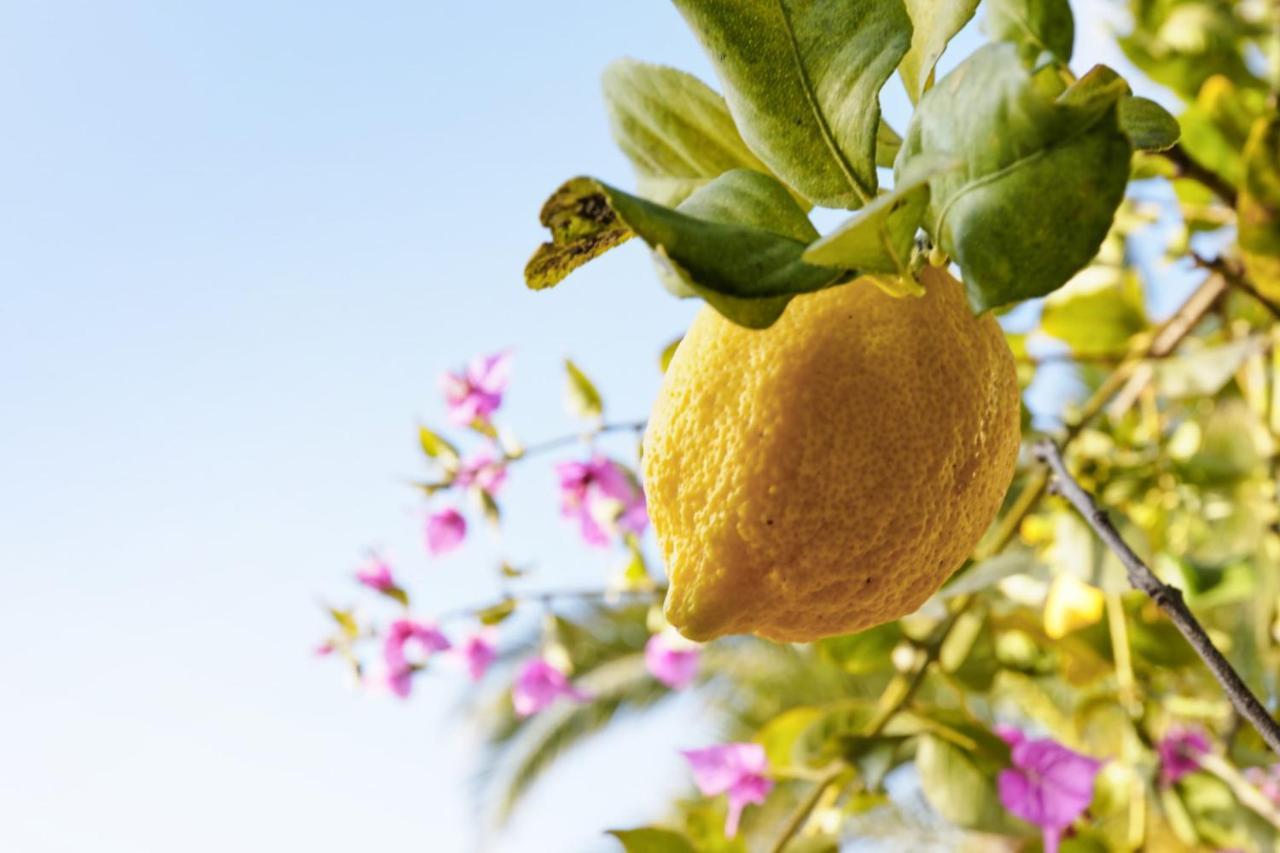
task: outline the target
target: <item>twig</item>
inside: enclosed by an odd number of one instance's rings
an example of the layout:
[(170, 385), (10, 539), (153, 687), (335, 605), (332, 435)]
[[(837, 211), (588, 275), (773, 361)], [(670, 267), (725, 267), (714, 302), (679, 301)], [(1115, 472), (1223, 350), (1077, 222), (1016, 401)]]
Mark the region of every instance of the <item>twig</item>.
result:
[(1207, 259), (1199, 254), (1192, 251), (1191, 256), (1197, 266), (1222, 275), (1230, 285), (1247, 294), (1260, 304), (1275, 318), (1280, 319), (1280, 304), (1261, 293), (1253, 282), (1239, 266), (1220, 256), (1213, 259)]
[(1178, 176), (1194, 180), (1206, 187), (1232, 208), (1236, 207), (1237, 191), (1233, 186), (1219, 175), (1192, 158), (1181, 145), (1176, 145), (1162, 153), (1176, 168)]
[(780, 853), (803, 826), (828, 788), (849, 768), (841, 761), (815, 783), (809, 794), (797, 806), (788, 819), (775, 843), (769, 848), (772, 853)]
[(665, 595), (667, 587), (659, 585), (646, 589), (609, 589), (595, 588), (573, 589), (554, 589), (528, 593), (507, 595), (487, 605), (465, 607), (447, 611), (437, 615), (436, 620), (441, 623), (464, 618), (473, 618), (486, 611), (509, 602), (515, 606), (533, 604), (547, 606), (559, 601), (608, 601), (615, 598), (658, 599)]
[(1238, 712), (1252, 724), (1273, 752), (1280, 756), (1280, 727), (1230, 663), (1213, 644), (1208, 635), (1186, 605), (1179, 589), (1163, 583), (1126, 543), (1107, 516), (1090, 495), (1068, 472), (1060, 449), (1055, 443), (1045, 440), (1036, 445), (1035, 453), (1038, 459), (1049, 467), (1052, 473), (1053, 488), (1077, 510), (1107, 547), (1116, 554), (1126, 569), (1129, 582), (1135, 588), (1147, 594), (1174, 624), (1204, 661)]

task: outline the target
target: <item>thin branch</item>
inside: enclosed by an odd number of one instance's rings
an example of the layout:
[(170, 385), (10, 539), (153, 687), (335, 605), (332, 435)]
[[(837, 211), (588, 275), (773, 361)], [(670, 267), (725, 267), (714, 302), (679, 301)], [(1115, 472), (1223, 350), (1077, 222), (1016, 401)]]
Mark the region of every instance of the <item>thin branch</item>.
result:
[(666, 586), (656, 585), (651, 588), (643, 589), (614, 589), (594, 588), (572, 589), (553, 589), (527, 593), (520, 593), (508, 595), (486, 605), (464, 607), (446, 611), (436, 616), (436, 620), (441, 623), (464, 618), (473, 618), (497, 606), (510, 603), (515, 606), (526, 605), (549, 606), (557, 602), (570, 601), (580, 602), (595, 601), (606, 602), (617, 599), (659, 599), (666, 594)]
[(1176, 145), (1162, 153), (1176, 168), (1178, 177), (1184, 177), (1200, 183), (1216, 195), (1229, 206), (1235, 208), (1237, 200), (1237, 191), (1233, 186), (1218, 174), (1192, 158), (1181, 145)]
[(1273, 752), (1280, 756), (1280, 726), (1230, 663), (1213, 644), (1207, 633), (1186, 605), (1179, 589), (1162, 582), (1128, 545), (1093, 498), (1068, 472), (1060, 448), (1051, 441), (1043, 441), (1036, 445), (1036, 457), (1051, 470), (1054, 490), (1065, 498), (1085, 520), (1103, 542), (1120, 560), (1125, 567), (1130, 585), (1148, 595), (1185, 637), (1208, 667), (1237, 711), (1252, 724)]
[(1191, 256), (1196, 265), (1200, 267), (1223, 276), (1231, 286), (1236, 288), (1247, 294), (1260, 304), (1276, 319), (1280, 319), (1280, 304), (1261, 293), (1261, 292), (1240, 266), (1221, 256), (1212, 259), (1208, 259), (1192, 251)]
[(779, 837), (770, 848), (771, 853), (781, 853), (806, 822), (826, 791), (849, 768), (841, 761), (817, 781), (808, 795), (797, 806), (787, 820)]

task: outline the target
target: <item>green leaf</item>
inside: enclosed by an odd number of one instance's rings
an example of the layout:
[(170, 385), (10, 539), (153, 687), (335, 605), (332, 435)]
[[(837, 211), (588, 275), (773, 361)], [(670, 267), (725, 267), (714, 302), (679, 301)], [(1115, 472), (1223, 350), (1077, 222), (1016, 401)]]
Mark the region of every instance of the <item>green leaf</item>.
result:
[(744, 168), (765, 172), (768, 168), (746, 147), (721, 96), (694, 76), (672, 68), (626, 59), (613, 62), (603, 74), (603, 87), (613, 138), (636, 169), (638, 194), (660, 204), (674, 207), (710, 180), (731, 169)]
[(903, 635), (899, 622), (891, 622), (854, 634), (823, 639), (814, 645), (819, 655), (832, 661), (850, 674), (861, 675), (892, 668), (891, 655), (893, 650), (902, 639)]
[(622, 241), (617, 234), (636, 232), (655, 252), (664, 284), (678, 296), (699, 295), (732, 320), (747, 326), (764, 327), (774, 322), (794, 294), (822, 289), (850, 276), (847, 272), (805, 264), (801, 258), (806, 246), (819, 235), (785, 187), (767, 175), (745, 169), (725, 173), (689, 197), (677, 210), (662, 207), (589, 178), (575, 178), (563, 186), (547, 204), (555, 209), (549, 215), (545, 208), (543, 222), (552, 226), (553, 242), (542, 245), (526, 268), (527, 283), (534, 289), (552, 286), (577, 267)]
[(995, 783), (995, 774), (979, 766), (970, 753), (940, 736), (925, 735), (920, 738), (916, 756), (916, 763), (923, 793), (933, 809), (947, 821), (964, 828), (1008, 834), (1012, 821), (1006, 815), (998, 799)]
[(856, 269), (862, 272), (904, 275), (908, 273), (916, 234), (928, 202), (930, 173), (923, 173), (912, 179), (900, 181), (893, 190), (878, 197), (831, 233), (809, 246), (801, 257), (808, 263), (847, 270)]
[(651, 827), (629, 830), (608, 830), (607, 834), (616, 838), (621, 843), (625, 853), (696, 853), (695, 848), (683, 835), (670, 830)]
[(876, 166), (884, 168), (892, 168), (902, 144), (902, 138), (886, 121), (881, 120), (877, 129)]
[(1182, 355), (1157, 362), (1154, 368), (1154, 381), (1157, 389), (1165, 397), (1175, 399), (1190, 399), (1214, 396), (1230, 381), (1237, 371), (1250, 356), (1263, 351), (1267, 345), (1263, 336), (1253, 336), (1221, 345), (1206, 347)]
[(1082, 272), (1063, 288), (1051, 294), (1045, 301), (1041, 319), (1041, 328), (1044, 333), (1066, 343), (1077, 356), (1098, 356), (1123, 352), (1130, 338), (1147, 327), (1141, 283), (1133, 270), (1095, 266)]
[(1240, 246), (1247, 252), (1271, 256), (1280, 256), (1280, 116), (1261, 118), (1254, 123), (1243, 152), (1243, 179), (1238, 197), (1238, 238)]
[(437, 433), (424, 426), (419, 426), (419, 439), (422, 450), (430, 458), (440, 460), (447, 468), (456, 465), (459, 455), (456, 447)]
[(683, 339), (683, 335), (674, 339), (664, 347), (659, 356), (659, 365), (662, 373), (666, 373), (679, 345)]
[(1117, 124), (1116, 104), (1128, 87), (1112, 70), (1099, 66), (1056, 98), (1049, 97), (1019, 58), (1016, 45), (994, 43), (980, 49), (924, 96), (916, 112), (899, 157), (898, 173), (905, 173), (913, 159), (925, 156), (962, 163), (962, 167), (932, 176), (925, 224), (935, 243), (961, 266), (970, 302), (979, 311), (1052, 292), (1091, 260), (1105, 238), (1128, 183), (1131, 146)]
[(1176, 144), (1180, 136), (1181, 130), (1177, 120), (1166, 110), (1156, 102), (1146, 98), (1134, 96), (1128, 96), (1121, 99), (1118, 105), (1118, 118), (1121, 129), (1129, 139), (1135, 149), (1150, 151), (1164, 151)]
[(346, 637), (350, 639), (354, 639), (359, 636), (360, 630), (359, 625), (352, 610), (335, 608), (329, 607), (328, 613)]
[(1181, 146), (1192, 159), (1220, 176), (1233, 186), (1240, 186), (1244, 172), (1242, 153), (1255, 121), (1266, 113), (1266, 94), (1260, 91), (1237, 88), (1227, 77), (1215, 76), (1207, 80), (1199, 91), (1195, 101), (1180, 117), (1182, 132)]
[(517, 600), (513, 598), (507, 598), (476, 613), (476, 618), (484, 625), (489, 626), (498, 625), (514, 613), (517, 607)]
[(603, 416), (603, 400), (595, 385), (571, 359), (564, 359), (564, 365), (567, 375), (567, 403), (570, 413), (582, 418), (596, 420)]
[(1029, 46), (1034, 54), (1046, 51), (1054, 55), (1057, 60), (1065, 64), (1071, 59), (1074, 37), (1074, 20), (1068, 0), (987, 0), (983, 30), (994, 40), (1006, 41)]
[(915, 103), (933, 83), (934, 68), (949, 42), (974, 15), (979, 0), (950, 0), (944, 3), (933, 0), (904, 0), (913, 28), (910, 49), (903, 58), (898, 70), (911, 101)]
[(781, 178), (813, 202), (826, 206), (854, 208), (874, 197), (877, 186), (875, 163), (880, 90), (910, 47), (911, 24), (901, 0), (830, 0), (820, 3), (803, 0), (673, 0), (702, 43), (721, 79), (727, 103), (748, 146)]
[(1225, 0), (1206, 2), (1199, 0), (1146, 0), (1128, 4), (1135, 19), (1131, 34), (1117, 39), (1126, 56), (1151, 79), (1173, 90), (1185, 100), (1193, 99), (1209, 79), (1219, 74), (1237, 85), (1262, 88), (1262, 81), (1252, 74), (1244, 58), (1246, 54), (1241, 38), (1260, 33), (1235, 12), (1239, 4)]

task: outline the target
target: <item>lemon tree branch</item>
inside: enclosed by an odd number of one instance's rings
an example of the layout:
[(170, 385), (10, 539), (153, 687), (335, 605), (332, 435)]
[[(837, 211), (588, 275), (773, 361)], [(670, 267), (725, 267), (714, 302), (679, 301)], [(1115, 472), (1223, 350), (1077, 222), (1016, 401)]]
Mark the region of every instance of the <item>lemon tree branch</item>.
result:
[(1067, 500), (1091, 527), (1099, 538), (1120, 560), (1125, 567), (1130, 585), (1148, 595), (1184, 636), (1208, 667), (1237, 711), (1252, 724), (1273, 752), (1280, 756), (1280, 726), (1230, 663), (1214, 645), (1206, 632), (1187, 606), (1179, 589), (1162, 582), (1128, 545), (1093, 497), (1068, 472), (1059, 445), (1047, 440), (1036, 445), (1036, 457), (1049, 468), (1053, 490)]

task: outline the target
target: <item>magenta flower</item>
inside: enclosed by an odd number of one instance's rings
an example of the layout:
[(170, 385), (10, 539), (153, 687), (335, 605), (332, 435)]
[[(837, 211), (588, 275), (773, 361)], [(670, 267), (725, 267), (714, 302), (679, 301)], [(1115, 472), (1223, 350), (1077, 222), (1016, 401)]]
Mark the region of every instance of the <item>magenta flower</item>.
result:
[(767, 778), (768, 762), (763, 746), (755, 743), (729, 743), (696, 750), (681, 751), (693, 770), (696, 785), (704, 796), (717, 796), (723, 793), (727, 794), (729, 808), (725, 826), (725, 834), (729, 839), (736, 836), (742, 812), (747, 804), (762, 804), (774, 784)]
[(466, 664), (471, 679), (477, 681), (481, 679), (497, 656), (492, 631), (483, 629), (469, 636), (455, 649)]
[(692, 683), (698, 672), (700, 653), (696, 647), (689, 645), (676, 645), (664, 633), (655, 633), (648, 641), (645, 648), (645, 662), (650, 675), (668, 687), (674, 689), (681, 689)]
[[(449, 650), (451, 643), (435, 626), (406, 619), (397, 619), (388, 626), (383, 648), (383, 660), (386, 667), (386, 683), (395, 694), (403, 698), (410, 694), (411, 680), (415, 668), (423, 665), (433, 652)], [(412, 659), (408, 653), (411, 648), (416, 648), (417, 654)]]
[(454, 482), (462, 488), (475, 486), (491, 495), (496, 495), (506, 480), (506, 465), (496, 460), (487, 452), (482, 451), (461, 463)]
[(439, 556), (449, 552), (460, 546), (466, 536), (467, 526), (465, 518), (454, 509), (449, 508), (432, 513), (427, 519), (425, 536), (427, 549), (432, 556)]
[(589, 699), (588, 695), (571, 684), (562, 671), (554, 666), (544, 658), (540, 657), (529, 660), (524, 664), (517, 676), (512, 689), (512, 700), (516, 714), (520, 717), (528, 717), (542, 710), (561, 697), (577, 701), (585, 701)]
[(387, 592), (397, 588), (390, 566), (381, 558), (374, 556), (356, 571), (356, 578), (361, 584), (380, 592)]
[(503, 351), (498, 353), (472, 359), (461, 373), (446, 372), (441, 377), (440, 382), (450, 419), (459, 424), (488, 423), (491, 415), (499, 408), (508, 382), (510, 367), (510, 351)]
[(1166, 787), (1173, 785), (1185, 776), (1198, 770), (1200, 766), (1199, 758), (1210, 751), (1210, 744), (1203, 732), (1197, 729), (1173, 728), (1156, 744), (1160, 763), (1159, 775), (1161, 784)]
[(334, 652), (335, 648), (331, 641), (327, 641), (316, 645), (313, 650), (313, 652), (316, 656), (321, 657), (328, 656)]
[(565, 462), (556, 467), (562, 495), (561, 509), (564, 516), (579, 522), (582, 538), (591, 545), (604, 546), (609, 543), (611, 531), (641, 535), (649, 524), (644, 492), (619, 464), (598, 454), (586, 462)]
[(1092, 800), (1095, 779), (1102, 766), (1101, 762), (1075, 752), (1050, 739), (1027, 739), (1019, 730), (1001, 726), (995, 732), (1011, 746), (1013, 767), (1000, 772), (997, 782), (1001, 803), (1012, 815), (1042, 827), (1044, 853), (1056, 853), (1064, 831), (1085, 812)]

